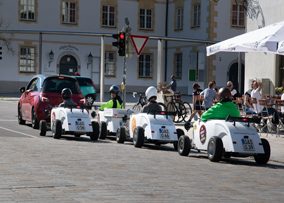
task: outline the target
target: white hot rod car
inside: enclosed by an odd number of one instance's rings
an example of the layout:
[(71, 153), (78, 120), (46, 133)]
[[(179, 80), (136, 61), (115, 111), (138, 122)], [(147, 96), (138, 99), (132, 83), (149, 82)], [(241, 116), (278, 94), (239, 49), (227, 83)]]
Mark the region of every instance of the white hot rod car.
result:
[(171, 143), (173, 144), (175, 149), (177, 150), (178, 137), (184, 135), (184, 131), (176, 128), (171, 116), (167, 112), (161, 111), (163, 112), (158, 112), (154, 114), (146, 113), (142, 113), (132, 114), (130, 117), (129, 126), (127, 130), (125, 127), (121, 127), (117, 136), (117, 141), (121, 143), (125, 142), (125, 138), (133, 141), (134, 146), (139, 148), (143, 146), (145, 142), (152, 143), (157, 145)]
[(267, 140), (260, 137), (252, 123), (259, 123), (260, 119), (258, 118), (236, 117), (229, 117), (225, 120), (210, 120), (203, 122), (200, 120), (195, 121), (189, 129), (188, 136), (180, 136), (178, 144), (178, 153), (183, 156), (187, 156), (191, 149), (195, 149), (199, 151), (207, 151), (207, 154), (210, 161), (216, 162), (220, 161), (222, 157), (229, 158), (232, 156), (239, 157), (244, 157), (253, 156), (257, 164), (265, 164), (269, 161), (270, 155), (270, 146)]
[[(87, 109), (83, 107), (79, 108), (67, 107), (56, 107), (51, 109), (51, 119), (49, 124), (44, 120), (40, 120), (40, 135), (45, 137), (49, 125), (52, 132), (53, 137), (56, 139), (60, 139), (61, 135), (65, 134), (69, 134), (74, 135), (78, 137), (81, 135), (85, 134), (90, 137), (91, 140), (97, 140), (99, 136), (99, 124), (96, 122), (91, 120), (89, 113)], [(96, 116), (92, 112), (92, 117)]]

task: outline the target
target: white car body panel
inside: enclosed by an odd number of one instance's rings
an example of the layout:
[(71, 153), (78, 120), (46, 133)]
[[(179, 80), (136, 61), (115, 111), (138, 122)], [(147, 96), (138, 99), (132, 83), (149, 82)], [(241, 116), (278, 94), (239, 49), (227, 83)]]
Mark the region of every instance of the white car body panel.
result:
[(73, 132), (82, 133), (93, 132), (92, 124), (87, 110), (85, 109), (69, 108), (61, 107), (57, 107), (52, 109), (51, 114), (51, 129), (53, 129), (54, 128), (55, 120), (61, 120), (62, 124), (62, 129), (66, 132)]
[(247, 123), (239, 122), (228, 122), (224, 120), (210, 120), (206, 122), (198, 121), (194, 121), (193, 126), (189, 131), (189, 134), (192, 138), (192, 144), (193, 148), (200, 150), (207, 150), (207, 147), (209, 139), (214, 136), (218, 136), (222, 139), (223, 145), (225, 152), (230, 152), (234, 153), (251, 155), (258, 154), (263, 154), (264, 152), (262, 144), (260, 137), (255, 128)]
[(104, 109), (103, 111), (99, 111), (99, 122), (106, 122), (107, 124), (107, 130), (111, 133), (116, 133), (118, 128), (119, 129), (122, 125), (123, 127), (123, 119), (125, 116), (130, 117), (128, 116), (134, 112), (131, 110), (111, 108), (109, 109)]
[(133, 138), (133, 133), (135, 128), (139, 126), (145, 129), (144, 134), (146, 139), (151, 140), (155, 140), (165, 142), (173, 142), (178, 141), (178, 138), (176, 128), (170, 116), (162, 115), (155, 115), (144, 113), (139, 113), (137, 114), (133, 114), (130, 116), (129, 129), (130, 133), (129, 131), (130, 138)]

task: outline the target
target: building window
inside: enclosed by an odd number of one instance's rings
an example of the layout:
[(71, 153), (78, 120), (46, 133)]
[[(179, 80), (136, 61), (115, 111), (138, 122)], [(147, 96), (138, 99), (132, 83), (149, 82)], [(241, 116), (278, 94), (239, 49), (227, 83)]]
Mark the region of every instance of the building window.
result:
[(231, 23), (232, 27), (245, 27), (245, 15), (244, 6), (241, 4), (232, 4), (232, 18), (231, 16), (232, 21)]
[(152, 13), (153, 15), (152, 9), (140, 9), (140, 29), (152, 29)]
[(183, 8), (176, 8), (175, 17), (175, 30), (182, 30), (183, 28)]
[(114, 52), (105, 52), (105, 76), (108, 77), (115, 77), (116, 75), (116, 53)]
[(77, 12), (78, 6), (76, 2), (74, 1), (62, 1), (62, 19), (62, 23), (67, 24), (77, 24)]
[(192, 25), (193, 29), (195, 27), (200, 27), (200, 22), (201, 10), (201, 6), (200, 2), (195, 2), (197, 3), (193, 4), (192, 20)]
[(177, 79), (182, 79), (182, 53), (176, 53), (174, 59), (174, 75), (175, 75)]
[(115, 7), (113, 6), (107, 5), (103, 5), (102, 8), (102, 26), (113, 27), (115, 27)]
[(35, 0), (20, 0), (19, 2), (20, 8), (19, 10), (20, 20), (27, 21), (34, 21), (36, 20), (35, 11)]
[(139, 57), (139, 68), (138, 75), (139, 73), (138, 77), (141, 78), (152, 78), (152, 55), (150, 54), (141, 54)]
[(31, 72), (31, 73), (35, 72), (35, 47), (20, 47), (20, 55), (19, 60), (20, 58), (19, 64), (20, 68), (20, 72)]

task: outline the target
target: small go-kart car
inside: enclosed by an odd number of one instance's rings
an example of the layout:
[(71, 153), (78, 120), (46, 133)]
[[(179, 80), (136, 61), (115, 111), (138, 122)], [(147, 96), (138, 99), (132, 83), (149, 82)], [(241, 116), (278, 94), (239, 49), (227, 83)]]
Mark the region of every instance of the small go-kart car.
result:
[(123, 127), (127, 126), (128, 120), (129, 122), (129, 117), (133, 112), (133, 111), (129, 109), (125, 110), (127, 109), (108, 108), (110, 109), (104, 109), (103, 111), (99, 111), (98, 114), (98, 120), (100, 124), (100, 133), (99, 137), (100, 139), (104, 139), (109, 135), (116, 135), (119, 130), (123, 125)]
[(161, 112), (157, 112), (154, 114), (144, 113), (132, 114), (130, 117), (129, 125), (128, 129), (122, 127), (118, 130), (117, 137), (117, 142), (122, 143), (128, 139), (133, 141), (135, 147), (141, 148), (144, 144), (144, 142), (153, 143), (157, 145), (171, 143), (173, 143), (175, 150), (177, 150), (178, 138), (183, 135), (184, 135), (184, 131), (181, 129), (176, 129), (175, 125), (173, 122), (171, 115), (168, 114), (168, 112), (163, 111)]
[(210, 161), (216, 162), (220, 161), (222, 157), (226, 158), (230, 158), (231, 156), (240, 157), (244, 157), (253, 156), (257, 164), (265, 164), (269, 161), (270, 155), (270, 146), (267, 140), (260, 137), (255, 128), (251, 124), (260, 122), (260, 118), (236, 117), (229, 117), (225, 120), (208, 120), (207, 122), (203, 122), (199, 120), (195, 121), (189, 129), (189, 135), (192, 139), (187, 136), (180, 136), (178, 144), (178, 153), (183, 156), (187, 156), (191, 149), (195, 149), (199, 151), (207, 151), (207, 154)]
[[(98, 139), (99, 135), (99, 124), (96, 122), (91, 120), (89, 113), (86, 108), (82, 107), (81, 108), (77, 108), (69, 106), (59, 107), (52, 108), (51, 113), (51, 118), (50, 123), (47, 123), (46, 120), (41, 120), (39, 125), (40, 129), (40, 135), (45, 136), (50, 124), (51, 133), (55, 139), (60, 139), (62, 134), (67, 134), (74, 135), (79, 138), (81, 135), (85, 134), (90, 137), (90, 139), (94, 141)], [(95, 112), (92, 112), (92, 117), (95, 117)]]

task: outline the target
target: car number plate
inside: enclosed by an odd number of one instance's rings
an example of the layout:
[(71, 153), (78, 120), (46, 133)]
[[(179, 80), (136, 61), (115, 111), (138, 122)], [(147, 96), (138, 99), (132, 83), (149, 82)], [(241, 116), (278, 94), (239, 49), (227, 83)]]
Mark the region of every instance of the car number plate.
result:
[(166, 139), (164, 138), (168, 139), (169, 137), (169, 133), (168, 129), (164, 128), (160, 128), (159, 130), (161, 138)]
[(76, 128), (78, 131), (84, 131), (85, 129), (84, 122), (82, 121), (77, 121), (75, 122)]
[(242, 140), (243, 150), (246, 151), (255, 151), (254, 145), (252, 140), (249, 138), (243, 138)]

